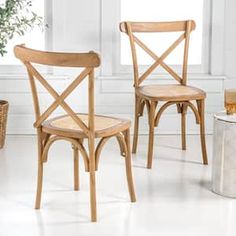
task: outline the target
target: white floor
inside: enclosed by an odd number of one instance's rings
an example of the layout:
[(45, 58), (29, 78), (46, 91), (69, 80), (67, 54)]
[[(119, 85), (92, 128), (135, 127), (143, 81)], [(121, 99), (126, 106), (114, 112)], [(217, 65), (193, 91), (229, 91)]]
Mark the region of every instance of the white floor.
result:
[(69, 144), (62, 142), (57, 143), (51, 150), (49, 160), (45, 167), (45, 171), (42, 202), (42, 210), (34, 210), (37, 159), (36, 154), (36, 140), (34, 136), (8, 136), (5, 149), (0, 150), (0, 236), (72, 236), (76, 235), (117, 236), (162, 235), (201, 236), (230, 236), (236, 235), (236, 200), (219, 196), (211, 192), (211, 162), (212, 136), (207, 136), (208, 151), (210, 162), (209, 166), (202, 166), (201, 161), (201, 153), (198, 136), (188, 136), (188, 149), (185, 153), (179, 149), (180, 145), (179, 136), (159, 136), (155, 138), (155, 156), (152, 170), (146, 169), (147, 136), (140, 137), (137, 156), (133, 156), (133, 171), (135, 180), (137, 203), (130, 203), (126, 183), (124, 165), (124, 160), (119, 155), (118, 146), (115, 140), (108, 143), (102, 154), (100, 168), (97, 175), (98, 223), (90, 223), (89, 206), (88, 174), (84, 172), (82, 161), (80, 166), (81, 174), (81, 189), (78, 193), (73, 191), (72, 158), (71, 149)]

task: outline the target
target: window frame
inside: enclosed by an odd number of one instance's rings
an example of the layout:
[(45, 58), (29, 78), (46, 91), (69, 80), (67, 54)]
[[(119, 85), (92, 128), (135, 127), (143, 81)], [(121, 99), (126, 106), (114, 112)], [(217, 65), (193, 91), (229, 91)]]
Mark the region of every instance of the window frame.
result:
[[(204, 0), (203, 19), (203, 43), (202, 45), (204, 54), (202, 54), (202, 65), (189, 65), (188, 72), (192, 74), (208, 74), (223, 75), (223, 66), (222, 62), (224, 43), (224, 14), (225, 5), (225, 1), (214, 1), (214, 5), (212, 0)], [(101, 76), (106, 76), (128, 74), (132, 74), (132, 65), (120, 65), (120, 34), (119, 30), (120, 14), (120, 0), (109, 1), (101, 0), (101, 49), (103, 60), (101, 71)], [(181, 71), (181, 65), (172, 67), (178, 71)], [(141, 66), (141, 70), (147, 68), (146, 66)], [(160, 69), (160, 73), (164, 72)], [(220, 24), (220, 28), (218, 24)]]

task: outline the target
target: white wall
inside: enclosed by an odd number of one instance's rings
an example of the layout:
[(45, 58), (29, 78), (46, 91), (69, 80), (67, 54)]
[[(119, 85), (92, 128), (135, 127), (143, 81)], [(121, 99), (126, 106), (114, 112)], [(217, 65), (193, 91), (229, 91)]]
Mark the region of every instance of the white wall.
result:
[[(94, 50), (99, 52), (101, 48), (101, 10), (100, 1), (96, 0), (76, 1), (78, 0), (52, 0), (53, 11), (52, 14), (53, 24), (51, 30), (52, 30), (53, 50), (76, 51), (83, 51)], [(236, 85), (236, 60), (233, 59), (236, 55), (236, 48), (235, 44), (236, 30), (234, 26), (236, 22), (236, 18), (234, 11), (236, 4), (234, 0), (226, 0), (225, 6), (226, 8), (225, 29), (223, 61), (225, 62), (223, 75), (225, 73), (228, 79), (225, 81), (223, 76), (190, 76), (189, 83), (206, 90), (208, 97), (206, 103), (206, 125), (208, 134), (212, 132), (212, 115), (223, 108), (223, 92), (225, 86), (230, 87), (234, 84)], [(34, 118), (30, 92), (26, 76), (8, 76), (8, 78), (1, 76), (0, 81), (1, 86), (0, 91), (0, 95), (2, 99), (6, 99), (10, 101), (10, 111), (8, 125), (8, 133), (30, 133), (34, 132), (32, 126)], [(100, 76), (96, 81), (96, 112), (129, 118), (133, 118), (133, 103), (132, 76), (127, 76), (123, 77), (117, 76)], [(179, 133), (180, 120), (174, 108), (167, 111), (161, 120), (160, 127), (156, 132), (163, 133)], [(86, 104), (86, 86), (85, 84), (78, 94), (80, 99), (78, 103), (79, 110), (85, 110)], [(70, 81), (67, 77), (59, 78), (52, 76), (51, 80), (61, 91)], [(192, 115), (189, 115), (189, 133), (198, 133), (198, 127), (194, 122)], [(147, 133), (147, 123), (145, 118), (141, 128), (141, 133)], [(47, 103), (48, 99), (44, 92), (40, 93), (44, 98), (44, 102)], [(75, 107), (77, 107), (76, 94), (72, 99)], [(167, 80), (164, 78), (159, 81), (162, 83)]]
[(70, 51), (70, 50), (87, 51), (91, 50), (99, 51), (100, 39), (100, 1), (94, 0), (79, 1), (73, 0), (53, 0), (53, 41), (54, 49)]
[(225, 22), (225, 73), (228, 79), (226, 82), (226, 88), (231, 87), (232, 87), (236, 88), (236, 26), (236, 16), (235, 12), (236, 6), (236, 1), (234, 0), (227, 0), (225, 5), (226, 9)]

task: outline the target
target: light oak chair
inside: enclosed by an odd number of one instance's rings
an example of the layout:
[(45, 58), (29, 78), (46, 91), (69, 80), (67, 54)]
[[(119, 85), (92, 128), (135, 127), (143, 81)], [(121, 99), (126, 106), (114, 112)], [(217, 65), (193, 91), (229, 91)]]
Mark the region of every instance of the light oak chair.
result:
[[(147, 169), (152, 167), (154, 132), (154, 127), (157, 127), (161, 116), (164, 110), (170, 106), (176, 104), (178, 113), (181, 114), (182, 149), (186, 150), (186, 117), (187, 109), (190, 108), (196, 116), (196, 123), (200, 125), (200, 132), (203, 163), (208, 164), (205, 140), (204, 113), (204, 103), (206, 96), (205, 92), (195, 87), (187, 86), (187, 70), (188, 54), (190, 34), (195, 28), (195, 22), (191, 20), (186, 21), (164, 22), (120, 22), (120, 31), (125, 33), (128, 35), (130, 43), (132, 55), (134, 76), (135, 98), (135, 111), (134, 134), (132, 152), (136, 153), (137, 148), (138, 136), (139, 119), (143, 114), (144, 105), (146, 105), (148, 113), (149, 123), (149, 141), (148, 152)], [(171, 44), (169, 48), (160, 56), (158, 56), (144, 43), (139, 38), (136, 33), (142, 34), (143, 33), (163, 33), (167, 32), (180, 32), (181, 34), (179, 38)], [(177, 84), (165, 85), (159, 85), (155, 84), (151, 85), (142, 85), (142, 82), (150, 76), (150, 75), (158, 66), (162, 66), (177, 82)], [(185, 41), (184, 47), (183, 60), (182, 76), (181, 76), (169, 66), (164, 61), (170, 54), (182, 41)], [(136, 45), (145, 51), (155, 62), (140, 76)], [(157, 112), (156, 109), (159, 102), (165, 102)], [(197, 104), (197, 108), (191, 101), (195, 100)]]
[[(43, 165), (47, 160), (48, 153), (49, 149), (54, 142), (58, 140), (65, 140), (70, 142), (74, 150), (74, 190), (79, 190), (79, 157), (78, 152), (80, 152), (84, 162), (85, 171), (89, 172), (90, 182), (90, 191), (91, 221), (97, 221), (96, 204), (95, 172), (98, 168), (99, 159), (101, 151), (105, 143), (112, 137), (116, 137), (118, 141), (121, 150), (121, 154), (125, 159), (127, 180), (130, 197), (132, 202), (136, 202), (132, 176), (131, 165), (130, 142), (130, 121), (111, 117), (96, 115), (94, 113), (94, 69), (100, 65), (100, 60), (99, 55), (93, 52), (85, 53), (67, 53), (45, 52), (35, 50), (24, 47), (24, 45), (19, 45), (14, 47), (15, 56), (20, 59), (27, 69), (33, 97), (35, 114), (36, 120), (33, 126), (37, 129), (38, 145), (38, 172), (37, 191), (35, 207), (36, 209), (40, 208), (43, 175)], [(68, 87), (59, 95), (32, 64), (38, 64), (50, 66), (69, 67), (78, 67), (78, 71), (84, 68)], [(65, 100), (71, 93), (85, 78), (88, 78), (88, 114), (79, 114), (74, 112)], [(55, 100), (44, 112), (40, 112), (40, 107), (36, 84), (36, 80), (42, 85)], [(49, 117), (55, 110), (59, 106), (63, 108), (67, 115), (51, 118)], [(83, 143), (84, 140), (88, 140), (88, 153)], [(95, 138), (100, 140), (95, 149)]]

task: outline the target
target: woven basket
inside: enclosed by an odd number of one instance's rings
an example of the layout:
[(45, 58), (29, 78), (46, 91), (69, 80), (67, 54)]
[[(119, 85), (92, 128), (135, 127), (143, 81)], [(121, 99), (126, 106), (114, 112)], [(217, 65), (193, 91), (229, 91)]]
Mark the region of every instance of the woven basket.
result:
[(0, 100), (0, 149), (3, 148), (5, 142), (6, 128), (7, 119), (8, 109), (9, 105), (7, 101)]

